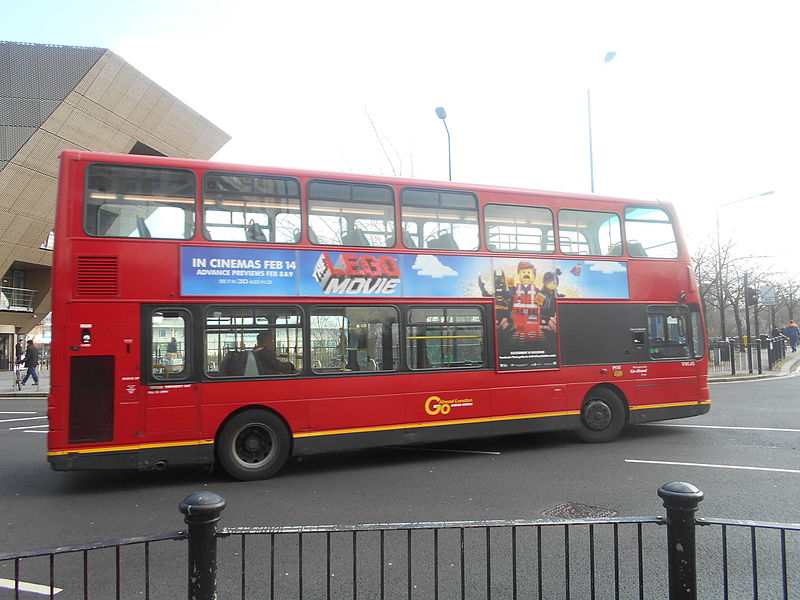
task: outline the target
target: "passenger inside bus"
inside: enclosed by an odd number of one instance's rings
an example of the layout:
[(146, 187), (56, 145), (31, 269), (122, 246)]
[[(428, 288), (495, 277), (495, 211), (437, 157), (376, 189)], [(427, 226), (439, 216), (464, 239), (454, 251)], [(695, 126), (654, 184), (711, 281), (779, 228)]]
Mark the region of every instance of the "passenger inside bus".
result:
[(282, 361), (277, 357), (275, 349), (276, 347), (275, 335), (273, 331), (267, 330), (259, 333), (257, 337), (257, 342), (253, 349), (253, 354), (256, 359), (259, 373), (268, 375), (277, 374), (287, 374), (295, 372), (295, 368), (293, 363), (289, 361)]
[(263, 331), (258, 334), (256, 343), (252, 350), (241, 350), (229, 349), (221, 362), (220, 373), (225, 376), (251, 376), (268, 375), (291, 374), (296, 372), (294, 364), (289, 361), (283, 361), (278, 358), (275, 350), (276, 346), (274, 332), (270, 331)]

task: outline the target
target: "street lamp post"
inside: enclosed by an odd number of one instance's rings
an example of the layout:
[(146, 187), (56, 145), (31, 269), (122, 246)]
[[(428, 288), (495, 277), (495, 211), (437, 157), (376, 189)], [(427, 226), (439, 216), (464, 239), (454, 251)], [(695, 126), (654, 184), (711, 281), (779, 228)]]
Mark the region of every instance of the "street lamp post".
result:
[[(590, 173), (590, 181), (591, 191), (593, 194), (595, 190), (594, 186), (593, 163), (593, 150), (592, 127), (591, 96), (591, 89), (587, 87), (587, 100), (588, 122), (589, 159)], [(604, 64), (611, 62), (616, 55), (616, 52), (610, 51), (604, 56)]]
[(720, 204), (716, 208), (715, 212), (716, 222), (717, 267), (716, 280), (717, 278), (717, 292), (720, 316), (720, 330), (722, 339), (726, 340), (725, 308), (725, 304), (723, 295), (722, 276), (722, 262), (720, 238), (720, 229), (719, 212), (721, 208), (742, 202), (748, 200), (773, 194), (774, 192), (772, 190), (759, 194)]
[(451, 144), (449, 130), (446, 123), (446, 112), (444, 107), (437, 107), (435, 110), (436, 114), (442, 121), (444, 125), (447, 135), (448, 153), (448, 180), (452, 182), (451, 155)]

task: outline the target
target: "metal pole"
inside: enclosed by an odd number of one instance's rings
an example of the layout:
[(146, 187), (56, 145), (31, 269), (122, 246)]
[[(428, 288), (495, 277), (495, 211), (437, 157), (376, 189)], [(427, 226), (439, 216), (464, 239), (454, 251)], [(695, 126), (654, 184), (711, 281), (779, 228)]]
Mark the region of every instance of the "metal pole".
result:
[(442, 119), (444, 125), (446, 130), (447, 135), (448, 153), (448, 181), (452, 181), (452, 177), (451, 154), (451, 140), (449, 130), (446, 123), (446, 119)]
[(717, 292), (719, 307), (721, 336), (724, 342), (726, 338), (725, 309), (725, 305), (723, 293), (722, 276), (722, 263), (720, 237), (719, 214), (719, 206), (716, 212), (716, 225), (717, 259)]
[(448, 146), (448, 180), (452, 181), (451, 153), (451, 143), (449, 129), (446, 123), (446, 111), (444, 107), (437, 107), (435, 110), (437, 117), (441, 119), (443, 123), (446, 130)]
[(757, 371), (759, 375), (763, 374), (762, 360), (761, 353), (761, 339), (757, 334), (756, 338), (757, 364)]
[(217, 600), (216, 585), (217, 562), (216, 557), (217, 542), (216, 537), (216, 525), (226, 504), (225, 500), (220, 496), (211, 492), (198, 492), (184, 499), (179, 506), (180, 511), (185, 515), (185, 521), (188, 525), (188, 600)]
[(744, 279), (745, 319), (746, 323), (747, 353), (748, 373), (753, 374), (752, 348), (751, 339), (750, 316), (749, 305), (747, 300), (748, 296), (748, 273), (744, 272)]
[(695, 513), (704, 496), (703, 492), (691, 484), (680, 482), (673, 482), (664, 485), (658, 490), (658, 494), (663, 500), (663, 504), (666, 509), (669, 581), (669, 600), (696, 600), (697, 594), (695, 531)]
[(588, 120), (589, 146), (590, 179), (590, 188), (593, 194), (595, 190), (594, 186), (593, 165), (593, 152), (592, 129), (591, 104), (591, 94), (590, 89), (587, 89), (587, 98)]

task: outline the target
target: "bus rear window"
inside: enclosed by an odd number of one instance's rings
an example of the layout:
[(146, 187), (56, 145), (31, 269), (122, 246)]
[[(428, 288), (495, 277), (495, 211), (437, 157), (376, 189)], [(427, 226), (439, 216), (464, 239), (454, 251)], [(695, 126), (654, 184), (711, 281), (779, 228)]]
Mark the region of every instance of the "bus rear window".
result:
[(84, 209), (84, 230), (89, 236), (106, 237), (179, 239), (189, 239), (194, 235), (195, 219), (196, 184), (194, 174), (186, 170), (151, 167), (102, 164), (90, 164), (87, 169), (87, 185)]

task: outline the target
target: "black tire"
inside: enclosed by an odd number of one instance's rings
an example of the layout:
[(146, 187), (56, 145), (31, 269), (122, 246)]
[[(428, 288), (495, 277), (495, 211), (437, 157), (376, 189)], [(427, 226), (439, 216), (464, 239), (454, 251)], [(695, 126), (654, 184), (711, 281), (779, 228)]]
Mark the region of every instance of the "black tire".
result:
[(232, 417), (223, 427), (217, 439), (216, 446), (217, 457), (224, 470), (233, 478), (244, 481), (269, 478), (279, 471), (285, 463), (289, 454), (290, 439), (289, 432), (281, 419), (272, 413), (262, 410), (247, 410)]
[(578, 438), (585, 442), (592, 443), (604, 443), (614, 440), (622, 431), (626, 423), (626, 405), (617, 394), (606, 388), (601, 388), (592, 389), (585, 398), (581, 411), (581, 425), (575, 432)]

